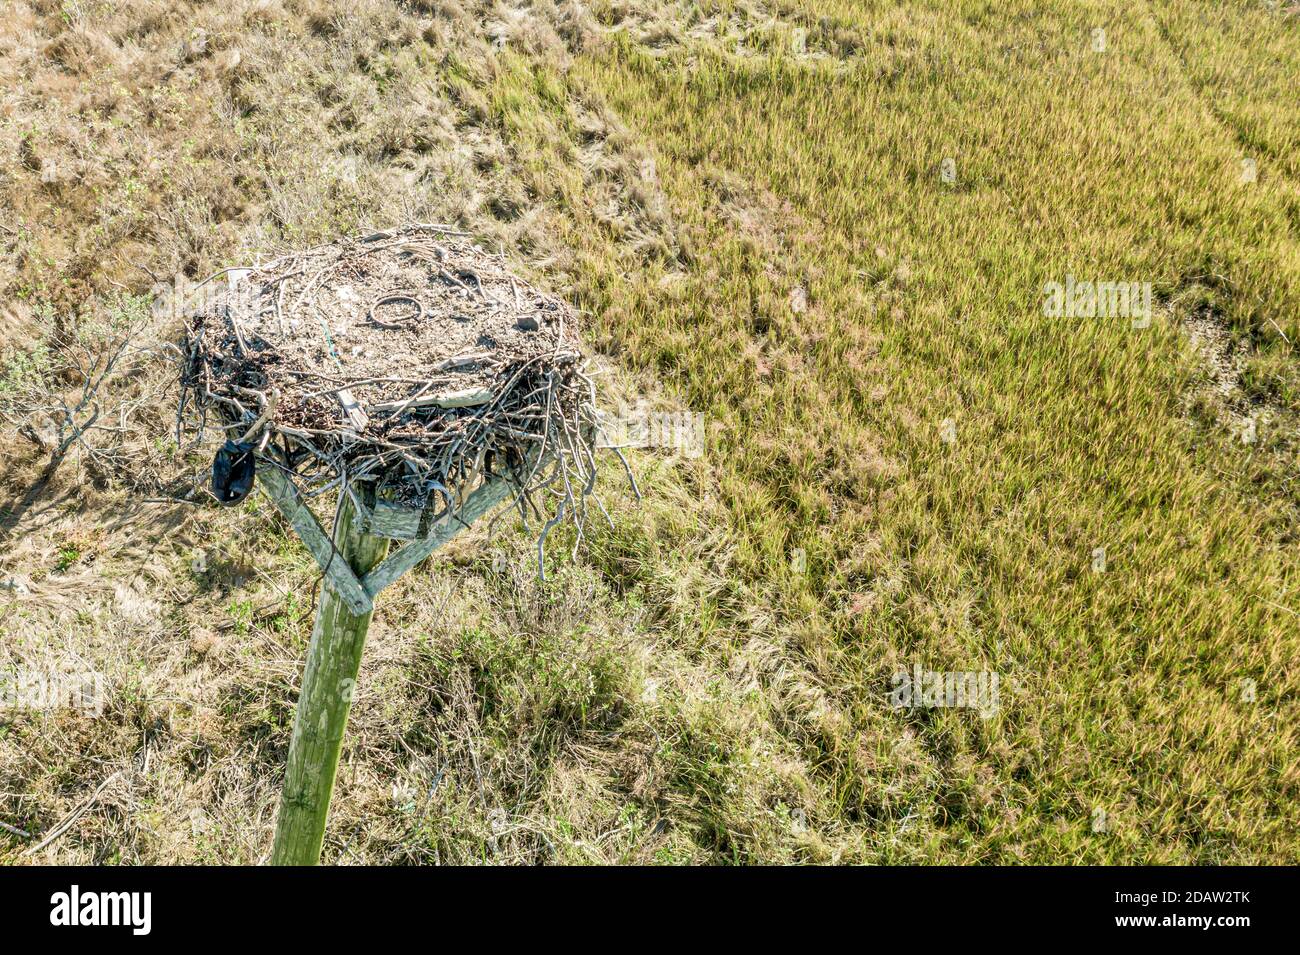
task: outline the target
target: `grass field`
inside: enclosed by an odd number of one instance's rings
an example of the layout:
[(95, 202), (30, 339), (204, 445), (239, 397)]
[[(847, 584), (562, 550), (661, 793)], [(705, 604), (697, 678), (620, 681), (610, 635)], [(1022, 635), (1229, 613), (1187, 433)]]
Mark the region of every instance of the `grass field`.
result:
[[(22, 395), (78, 386), (66, 367), (69, 343), (146, 312), (150, 288), (178, 273), (197, 278), (261, 252), (407, 219), (458, 223), (587, 312), (587, 338), (607, 369), (608, 398), (703, 414), (708, 436), (700, 458), (647, 450), (633, 459), (645, 500), (620, 490), (617, 461), (606, 470), (613, 521), (539, 583), (525, 531), (469, 535), (397, 587), (376, 613), (325, 849), (326, 862), (1284, 863), (1297, 860), (1298, 780), (1300, 305), (1300, 10), (1283, 3), (878, 3), (819, 0), (504, 4), (363, 0), (344, 18), (322, 0), (217, 4), (17, 2), (0, 31), (0, 275), (6, 314), (0, 579), (21, 577), (26, 593), (0, 591), (0, 666), (14, 672), (69, 654), (107, 678), (105, 714), (12, 711), (0, 719), (0, 820), (33, 836), (0, 832), (5, 861), (259, 862), (269, 844), (317, 574), (271, 507), (152, 504), (201, 479), (213, 447), (176, 448), (171, 367), (146, 355), (104, 387), (115, 429), (50, 471), (46, 421), (23, 417)], [(997, 675), (993, 709), (894, 706), (895, 673), (912, 669)], [(1068, 281), (1150, 284), (1151, 318), (1047, 315), (1044, 287)], [(73, 827), (38, 853), (24, 851), (89, 799)]]

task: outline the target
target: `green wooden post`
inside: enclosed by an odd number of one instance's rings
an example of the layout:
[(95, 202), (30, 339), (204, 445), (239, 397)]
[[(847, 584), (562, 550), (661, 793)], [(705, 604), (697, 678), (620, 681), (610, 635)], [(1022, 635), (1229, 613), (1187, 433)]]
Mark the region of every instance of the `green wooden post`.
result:
[[(288, 757), (271, 863), (275, 865), (314, 865), (318, 863), (344, 734), (372, 612), (354, 613), (326, 575), (322, 583), (320, 601), (307, 656)], [(337, 516), (333, 538), (338, 551), (333, 560), (346, 560), (358, 578), (364, 577), (387, 553), (388, 539), (363, 533), (364, 516), (358, 515), (350, 497), (346, 496)]]

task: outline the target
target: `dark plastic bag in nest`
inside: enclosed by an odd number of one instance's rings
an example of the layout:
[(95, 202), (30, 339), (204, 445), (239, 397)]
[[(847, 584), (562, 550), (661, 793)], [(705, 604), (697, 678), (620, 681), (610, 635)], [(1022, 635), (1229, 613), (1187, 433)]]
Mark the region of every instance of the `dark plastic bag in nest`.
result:
[(243, 500), (252, 489), (255, 475), (254, 445), (245, 443), (238, 443), (228, 440), (216, 454), (212, 467), (212, 490), (218, 501), (224, 505), (233, 506)]

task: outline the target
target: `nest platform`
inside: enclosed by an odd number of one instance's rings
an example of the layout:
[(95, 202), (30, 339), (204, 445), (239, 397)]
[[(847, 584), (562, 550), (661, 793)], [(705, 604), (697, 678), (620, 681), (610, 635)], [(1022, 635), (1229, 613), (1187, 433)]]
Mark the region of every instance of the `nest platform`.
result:
[[(470, 489), (492, 482), (510, 484), (525, 516), (580, 515), (594, 482), (595, 388), (582, 367), (578, 315), (572, 307), (510, 272), (502, 258), (460, 240), (463, 235), (440, 226), (413, 225), (345, 240), (281, 257), (257, 267), (230, 270), (187, 319), (182, 397), (225, 431), (228, 439), (254, 450), (259, 474), (272, 467), (309, 497), (333, 486), (351, 494), (359, 484), (387, 501), (419, 509), (440, 498), (448, 509)], [(537, 495), (559, 499), (539, 509)]]

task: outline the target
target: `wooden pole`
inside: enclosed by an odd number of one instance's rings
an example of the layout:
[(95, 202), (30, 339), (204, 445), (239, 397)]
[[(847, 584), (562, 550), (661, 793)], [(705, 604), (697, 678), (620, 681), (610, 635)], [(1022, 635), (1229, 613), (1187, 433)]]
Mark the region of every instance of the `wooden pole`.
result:
[[(275, 865), (314, 865), (318, 863), (343, 739), (372, 611), (355, 613), (327, 575), (323, 580), (320, 601), (307, 656), (288, 757), (271, 863)], [(389, 540), (362, 532), (364, 516), (357, 513), (350, 496), (345, 494), (336, 521), (333, 537), (337, 552), (332, 559), (346, 561), (356, 576), (361, 578), (385, 557)]]

